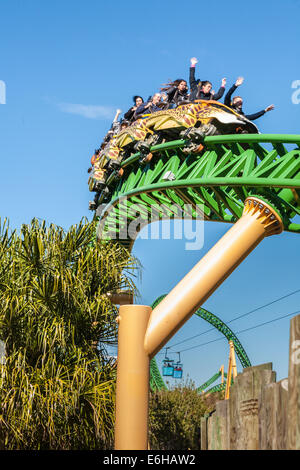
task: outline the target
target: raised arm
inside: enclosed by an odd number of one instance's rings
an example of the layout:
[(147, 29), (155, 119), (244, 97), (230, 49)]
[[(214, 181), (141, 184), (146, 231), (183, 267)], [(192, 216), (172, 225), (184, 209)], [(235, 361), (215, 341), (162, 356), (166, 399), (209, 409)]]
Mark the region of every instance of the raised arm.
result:
[(226, 78), (224, 78), (223, 77), (221, 86), (220, 88), (216, 94), (214, 94), (213, 99), (217, 101), (218, 100), (223, 96), (225, 89), (226, 82)]
[(245, 115), (246, 118), (252, 121), (260, 117), (265, 114), (265, 113), (270, 111), (274, 109), (274, 105), (272, 104), (265, 108), (265, 109), (253, 114), (247, 115)]
[(193, 91), (197, 88), (197, 82), (195, 78), (195, 66), (198, 61), (195, 57), (194, 57), (190, 59), (190, 63), (191, 63), (189, 71), (189, 80), (190, 90)]
[(117, 109), (116, 112), (113, 122), (116, 122), (118, 118), (122, 111), (119, 109)]
[(136, 118), (146, 112), (147, 109), (151, 106), (152, 102), (153, 101), (149, 101), (141, 104), (136, 110), (134, 114), (135, 119)]
[(124, 119), (129, 120), (133, 117), (135, 110), (137, 109), (136, 106), (134, 106), (130, 108), (124, 115)]
[(238, 78), (235, 83), (228, 91), (225, 96), (224, 103), (226, 106), (230, 107), (231, 105), (231, 99), (232, 95), (237, 88), (239, 86), (243, 83), (244, 79), (243, 77), (238, 77)]

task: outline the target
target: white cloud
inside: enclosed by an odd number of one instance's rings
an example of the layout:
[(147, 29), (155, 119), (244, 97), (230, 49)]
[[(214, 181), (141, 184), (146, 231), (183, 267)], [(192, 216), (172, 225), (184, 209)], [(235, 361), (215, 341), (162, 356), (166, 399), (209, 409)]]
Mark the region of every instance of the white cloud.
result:
[(65, 103), (59, 103), (58, 106), (62, 112), (81, 115), (86, 118), (93, 119), (111, 119), (115, 113), (115, 109), (109, 106), (85, 105), (81, 104)]

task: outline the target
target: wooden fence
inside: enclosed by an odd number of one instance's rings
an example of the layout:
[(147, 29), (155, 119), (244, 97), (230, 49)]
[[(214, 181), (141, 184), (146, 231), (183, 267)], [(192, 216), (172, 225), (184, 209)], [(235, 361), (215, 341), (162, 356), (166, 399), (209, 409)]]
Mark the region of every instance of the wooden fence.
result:
[(200, 441), (202, 450), (300, 450), (300, 315), (291, 319), (290, 330), (289, 359), (288, 377), (276, 383), (276, 374), (272, 369), (272, 362), (244, 369), (242, 373), (238, 374), (233, 385), (230, 390), (230, 399), (217, 402), (215, 411), (201, 420), (201, 434)]

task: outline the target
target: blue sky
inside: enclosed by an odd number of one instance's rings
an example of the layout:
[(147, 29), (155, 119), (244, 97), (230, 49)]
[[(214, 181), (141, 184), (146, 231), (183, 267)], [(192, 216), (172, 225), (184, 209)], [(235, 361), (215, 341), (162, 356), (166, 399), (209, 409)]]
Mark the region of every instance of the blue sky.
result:
[[(211, 80), (216, 91), (223, 77), (227, 77), (227, 90), (240, 74), (246, 78), (239, 92), (244, 98), (244, 110), (251, 113), (274, 103), (275, 109), (256, 121), (262, 133), (300, 133), (299, 124), (300, 105), (292, 103), (293, 82), (300, 79), (299, 60), (299, 0), (242, 2), (238, 1), (216, 2), (211, 6), (193, 0), (185, 4), (181, 1), (123, 2), (83, 1), (0, 0), (0, 80), (6, 84), (6, 104), (0, 104), (1, 217), (9, 217), (12, 227), (18, 228), (35, 216), (68, 228), (83, 216), (92, 217), (88, 209), (88, 201), (93, 198), (87, 187), (89, 160), (110, 126), (116, 108), (126, 112), (132, 104), (132, 95), (139, 94), (146, 98), (170, 79), (188, 78), (189, 59), (195, 55), (198, 59), (196, 77)], [(205, 307), (226, 321), (299, 289), (299, 236), (285, 233), (264, 241), (205, 303)], [(185, 251), (185, 240), (137, 240), (133, 252), (144, 266), (142, 282), (138, 284), (141, 294), (140, 303), (150, 304), (160, 295), (169, 291), (225, 232), (230, 225), (206, 223), (204, 229), (205, 243), (200, 251)], [(238, 335), (254, 365), (271, 361), (279, 379), (287, 376), (288, 364), (289, 318)], [(214, 374), (223, 363), (227, 368), (228, 346), (223, 339), (181, 354), (186, 372), (198, 385)], [(230, 324), (235, 332), (300, 309), (300, 293)], [(192, 318), (171, 341), (170, 345), (210, 328), (202, 319)], [(220, 337), (219, 332), (212, 332), (174, 348), (182, 350)]]

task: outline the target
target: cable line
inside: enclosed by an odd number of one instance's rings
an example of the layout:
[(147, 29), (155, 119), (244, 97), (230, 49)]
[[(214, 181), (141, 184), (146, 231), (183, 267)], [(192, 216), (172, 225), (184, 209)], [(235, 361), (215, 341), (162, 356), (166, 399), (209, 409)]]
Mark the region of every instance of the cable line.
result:
[[(252, 330), (265, 325), (268, 324), (269, 324), (287, 317), (293, 315), (299, 314), (300, 313), (298, 309), (297, 311), (284, 315), (272, 320), (267, 321), (249, 328), (238, 331), (238, 332), (235, 333), (238, 334)], [(180, 351), (181, 353), (190, 350), (195, 349), (202, 346), (215, 342), (225, 339), (222, 337), (206, 342), (207, 343), (202, 343), (198, 345), (188, 348), (185, 349)]]
[[(298, 290), (292, 292), (261, 306), (254, 309), (246, 313), (242, 314), (231, 320), (226, 322), (226, 324), (232, 323), (233, 322), (248, 315), (273, 304), (277, 302), (295, 294), (296, 293), (300, 292), (300, 289), (296, 289)], [(204, 331), (193, 336), (187, 338), (170, 346), (170, 348), (172, 348), (178, 345), (188, 341), (212, 331), (215, 331), (215, 328), (211, 328), (209, 329)]]

